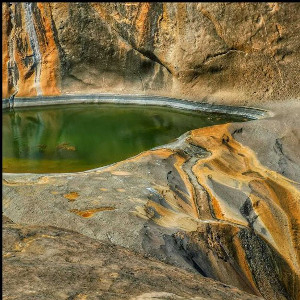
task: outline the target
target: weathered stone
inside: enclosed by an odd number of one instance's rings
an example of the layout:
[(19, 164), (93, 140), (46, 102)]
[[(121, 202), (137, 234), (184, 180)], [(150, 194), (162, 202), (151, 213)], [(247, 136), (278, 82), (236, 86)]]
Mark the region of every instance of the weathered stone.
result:
[[(299, 3), (45, 3), (3, 3), (2, 26), (2, 98), (16, 93), (16, 97), (65, 95), (69, 94), (132, 93), (164, 95), (201, 101), (272, 108), (273, 116), (259, 120), (193, 130), (172, 144), (148, 151), (128, 160), (90, 172), (63, 174), (3, 174), (3, 211), (10, 219), (4, 217), (4, 299), (233, 299), (256, 299), (225, 284), (230, 284), (244, 291), (268, 299), (299, 299), (300, 287), (299, 227), (300, 203), (299, 181), (300, 173), (299, 75)], [(276, 100), (285, 100), (281, 103), (265, 104)], [(219, 281), (202, 278), (199, 273)]]
[(166, 264), (154, 259), (148, 258), (108, 242), (101, 242), (73, 232), (54, 227), (18, 225), (14, 223), (4, 216), (3, 235), (3, 299), (84, 299), (189, 299), (193, 300), (212, 299), (263, 299), (241, 291), (231, 286), (197, 275)]
[(295, 3), (108, 3), (47, 3), (3, 3), (2, 36), (3, 97), (7, 97), (17, 90), (17, 96), (52, 95), (71, 93), (139, 93), (163, 95), (213, 102), (247, 104), (258, 104), (265, 101), (299, 97), (299, 31), (299, 5)]

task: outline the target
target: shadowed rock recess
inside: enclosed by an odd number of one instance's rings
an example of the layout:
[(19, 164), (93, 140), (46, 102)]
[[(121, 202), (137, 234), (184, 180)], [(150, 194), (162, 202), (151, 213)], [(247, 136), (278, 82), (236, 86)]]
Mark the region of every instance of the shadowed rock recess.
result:
[[(2, 97), (6, 98), (16, 92), (16, 104), (38, 101), (49, 95), (47, 104), (58, 95), (67, 100), (67, 94), (90, 95), (103, 93), (142, 94), (140, 102), (151, 94), (211, 103), (256, 106), (270, 111), (258, 119), (240, 123), (231, 123), (191, 130), (174, 141), (112, 165), (83, 172), (50, 174), (24, 174), (3, 173), (3, 299), (67, 299), (72, 300), (109, 299), (176, 299), (237, 299), (300, 300), (300, 178), (299, 27), (300, 5), (296, 3), (48, 3), (2, 3)], [(170, 99), (173, 104), (182, 100)]]

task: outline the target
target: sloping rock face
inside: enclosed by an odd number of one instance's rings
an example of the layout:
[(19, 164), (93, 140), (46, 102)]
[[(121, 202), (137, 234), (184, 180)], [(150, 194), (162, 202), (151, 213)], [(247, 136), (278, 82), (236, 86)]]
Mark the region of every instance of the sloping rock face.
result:
[(299, 180), (299, 144), (299, 102), (290, 106), (279, 107), (273, 117), (242, 123), (226, 124), (194, 130), (184, 135), (174, 143), (142, 153), (137, 156), (110, 166), (81, 173), (57, 174), (3, 174), (3, 213), (17, 223), (44, 226), (55, 226), (75, 231), (92, 238), (113, 243), (181, 268), (234, 286), (246, 292), (269, 299), (299, 299), (300, 286), (299, 277), (300, 263), (299, 240), (300, 203)]
[(166, 264), (154, 259), (148, 258), (124, 248), (116, 246), (109, 242), (100, 242), (77, 233), (53, 227), (29, 226), (19, 225), (4, 217), (3, 236), (3, 299), (56, 299), (72, 299), (76, 300), (93, 299), (127, 299), (136, 300), (167, 299), (181, 300), (185, 299), (196, 300), (212, 299), (229, 300), (234, 299), (249, 300), (262, 299), (216, 281), (180, 269)]
[(3, 88), (2, 97), (7, 97), (17, 91), (17, 96), (53, 95), (71, 93), (97, 93), (101, 92), (154, 94), (226, 103), (250, 104), (271, 100), (299, 97), (300, 39), (299, 17), (300, 7), (298, 3), (130, 3), (47, 3), (3, 3), (2, 34), (3, 42), (2, 46)]

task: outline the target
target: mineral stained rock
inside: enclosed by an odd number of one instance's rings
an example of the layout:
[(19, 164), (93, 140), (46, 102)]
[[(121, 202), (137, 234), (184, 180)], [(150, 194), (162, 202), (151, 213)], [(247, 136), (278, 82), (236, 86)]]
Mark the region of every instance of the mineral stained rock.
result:
[[(16, 223), (43, 226), (55, 226), (78, 232), (88, 237), (112, 243), (155, 258), (169, 264), (234, 286), (241, 290), (268, 299), (299, 299), (300, 284), (299, 279), (299, 223), (300, 215), (299, 168), (294, 167), (299, 163), (299, 152), (293, 151), (299, 143), (299, 103), (289, 108), (280, 107), (273, 117), (248, 122), (219, 125), (190, 131), (173, 143), (140, 154), (134, 157), (107, 167), (79, 173), (59, 174), (3, 174), (3, 213)], [(259, 141), (263, 133), (265, 145)]]
[(296, 3), (167, 3), (158, 2), (148, 3), (82, 3), (36, 2), (38, 3), (3, 3), (2, 32), (2, 70), (2, 97), (7, 97), (18, 90), (17, 97), (41, 95), (54, 95), (70, 93), (140, 93), (172, 96), (213, 102), (247, 104), (260, 103), (264, 101), (299, 97), (300, 40), (299, 25), (300, 5)]

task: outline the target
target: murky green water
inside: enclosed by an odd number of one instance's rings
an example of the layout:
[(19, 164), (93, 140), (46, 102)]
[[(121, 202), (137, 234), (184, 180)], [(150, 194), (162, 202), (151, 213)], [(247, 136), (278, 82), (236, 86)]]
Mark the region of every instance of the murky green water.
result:
[(170, 142), (189, 130), (206, 126), (236, 121), (245, 121), (245, 117), (240, 117), (221, 114), (203, 113), (184, 111), (169, 108), (159, 107), (99, 104), (86, 104), (84, 105), (73, 105), (16, 109), (14, 112), (10, 111), (3, 112), (3, 144), (3, 172), (22, 172), (41, 173), (83, 171), (117, 162), (135, 155), (141, 152)]

